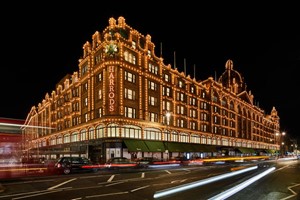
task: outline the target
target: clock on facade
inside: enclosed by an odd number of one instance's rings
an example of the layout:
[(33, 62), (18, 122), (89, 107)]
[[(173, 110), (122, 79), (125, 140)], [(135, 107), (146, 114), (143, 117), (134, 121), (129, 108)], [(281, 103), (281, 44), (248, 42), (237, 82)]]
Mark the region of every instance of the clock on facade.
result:
[(118, 52), (118, 48), (116, 44), (112, 43), (111, 43), (107, 45), (106, 45), (105, 49), (105, 53), (109, 55), (110, 56), (112, 56)]

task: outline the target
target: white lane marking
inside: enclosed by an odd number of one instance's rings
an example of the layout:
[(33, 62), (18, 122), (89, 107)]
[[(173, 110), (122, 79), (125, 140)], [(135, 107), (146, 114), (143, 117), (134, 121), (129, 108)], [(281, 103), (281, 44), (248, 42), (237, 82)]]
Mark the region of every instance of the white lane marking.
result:
[(169, 174), (170, 174), (172, 173), (168, 170), (164, 170)]
[(23, 196), (19, 197), (12, 198), (12, 200), (15, 200), (27, 198), (31, 197), (38, 196), (46, 194), (58, 192), (58, 190), (53, 190), (51, 191), (43, 192), (30, 195)]
[(88, 196), (85, 197), (88, 198), (92, 198), (104, 196), (110, 196), (115, 195), (126, 194), (129, 192), (127, 191), (125, 192), (111, 193), (98, 195)]
[(106, 181), (109, 182), (110, 182), (114, 179), (115, 175), (113, 175)]
[(300, 184), (296, 184), (292, 186), (289, 186), (288, 188), (293, 194), (287, 197), (281, 199), (279, 200), (284, 200), (289, 199), (296, 196), (298, 194), (296, 192), (291, 189), (291, 188), (299, 186)]
[(131, 190), (130, 192), (135, 192), (135, 191), (143, 189), (149, 187), (151, 185), (146, 185), (148, 186), (145, 186)]
[(117, 182), (110, 184), (104, 186), (106, 187), (119, 184), (123, 183), (125, 182)]
[(66, 184), (77, 179), (78, 178), (73, 178), (75, 179), (71, 179), (69, 180), (64, 182), (52, 187), (48, 188), (48, 190), (51, 190), (61, 186), (62, 185)]

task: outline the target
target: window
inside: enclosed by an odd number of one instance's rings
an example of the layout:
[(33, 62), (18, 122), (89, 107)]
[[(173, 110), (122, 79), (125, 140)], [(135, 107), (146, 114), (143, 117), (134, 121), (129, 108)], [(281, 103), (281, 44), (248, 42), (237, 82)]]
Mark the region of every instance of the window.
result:
[(99, 64), (97, 63), (101, 62), (101, 54), (97, 54), (96, 56), (95, 54), (95, 64)]
[(213, 102), (217, 103), (218, 101), (218, 100), (217, 96), (213, 96)]
[(196, 104), (196, 99), (192, 97), (190, 97), (189, 100), (189, 104), (195, 106)]
[(85, 100), (84, 104), (87, 108), (88, 104), (88, 98), (87, 97), (83, 100)]
[(200, 108), (204, 110), (207, 110), (207, 103), (205, 102), (201, 102), (200, 104)]
[(87, 112), (84, 116), (85, 118), (85, 122), (88, 122), (89, 118), (89, 116)]
[(183, 82), (180, 80), (178, 83), (179, 88), (183, 88)]
[(201, 124), (200, 127), (200, 131), (205, 132), (207, 132), (207, 125), (205, 124)]
[(213, 129), (213, 133), (217, 134), (218, 132), (218, 127), (214, 126)]
[(182, 119), (177, 119), (177, 126), (180, 127), (184, 127), (184, 120)]
[(103, 138), (104, 136), (104, 127), (100, 126), (99, 125), (96, 129), (96, 138)]
[(89, 128), (89, 140), (95, 139), (94, 130), (92, 127), (90, 130)]
[(219, 108), (216, 106), (214, 106), (214, 111), (215, 113), (219, 113)]
[(193, 95), (195, 92), (195, 87), (193, 86), (190, 87), (190, 91)]
[(226, 107), (227, 104), (225, 100), (223, 99), (222, 98), (222, 102), (221, 102), (223, 107)]
[(100, 117), (102, 117), (102, 108), (99, 108), (98, 111), (98, 116), (97, 114), (98, 119)]
[(148, 68), (149, 72), (150, 72), (157, 75), (158, 73), (158, 66), (154, 65), (150, 63), (149, 62)]
[(136, 82), (136, 78), (135, 75), (129, 72), (125, 71), (125, 80), (129, 82), (134, 83)]
[(150, 112), (149, 115), (149, 120), (152, 122), (158, 122), (158, 115), (159, 114)]
[(196, 130), (196, 123), (194, 122), (190, 122), (190, 129), (195, 130)]
[(166, 96), (171, 96), (171, 89), (169, 87), (165, 87), (164, 85), (163, 90), (163, 95)]
[(188, 134), (182, 133), (180, 134), (179, 135), (179, 141), (181, 142), (185, 142), (185, 143), (189, 142), (188, 139), (189, 139)]
[(154, 91), (158, 90), (157, 89), (157, 84), (155, 82), (149, 81), (149, 87), (148, 85), (149, 89), (150, 89)]
[(88, 65), (84, 65), (81, 70), (82, 74), (81, 72), (82, 75), (86, 74), (86, 73), (88, 70)]
[(151, 57), (151, 51), (149, 49), (147, 52), (148, 57)]
[(178, 91), (177, 96), (177, 100), (180, 101), (184, 102), (185, 97), (184, 99), (185, 96), (184, 93), (179, 93)]
[(86, 130), (82, 130), (80, 133), (80, 141), (83, 141), (87, 139), (86, 134)]
[(100, 88), (98, 91), (98, 100), (101, 100), (102, 98), (102, 90)]
[(132, 138), (140, 138), (141, 140), (141, 130), (134, 127), (124, 127), (121, 129), (121, 133), (123, 137)]
[(177, 114), (180, 114), (184, 115), (185, 113), (185, 107), (183, 106), (179, 106), (181, 105), (177, 106)]
[(98, 82), (100, 82), (102, 81), (102, 73), (99, 73), (98, 76), (98, 80), (97, 78)]
[(125, 117), (132, 118), (136, 118), (136, 110), (134, 108), (126, 107), (125, 108)]
[(164, 79), (167, 83), (168, 82), (170, 81), (170, 76), (168, 74), (164, 74)]
[(162, 139), (161, 134), (159, 131), (153, 130), (145, 130), (145, 139), (156, 140), (160, 140)]
[(65, 136), (64, 134), (64, 143), (70, 143), (70, 134), (66, 134)]
[(171, 109), (171, 102), (167, 101), (163, 101), (163, 110), (165, 110), (170, 111)]
[(214, 123), (219, 124), (219, 120), (220, 121), (218, 116), (214, 116)]
[(157, 104), (157, 98), (152, 96), (149, 96), (149, 105), (154, 106), (158, 105)]
[(78, 97), (79, 95), (78, 88), (76, 88), (72, 90), (72, 96), (74, 97)]
[(136, 64), (136, 56), (134, 54), (127, 51), (124, 51), (124, 57), (125, 61), (130, 62), (128, 63)]
[(231, 101), (230, 106), (230, 110), (234, 110), (234, 105)]
[(132, 41), (132, 48), (135, 49), (136, 49), (136, 42), (134, 41)]
[(135, 100), (135, 91), (130, 89), (125, 88), (125, 99)]
[(192, 109), (190, 109), (190, 117), (195, 118), (196, 118), (196, 110)]
[(201, 112), (200, 116), (200, 120), (205, 121), (209, 120), (207, 119), (207, 115), (208, 114)]

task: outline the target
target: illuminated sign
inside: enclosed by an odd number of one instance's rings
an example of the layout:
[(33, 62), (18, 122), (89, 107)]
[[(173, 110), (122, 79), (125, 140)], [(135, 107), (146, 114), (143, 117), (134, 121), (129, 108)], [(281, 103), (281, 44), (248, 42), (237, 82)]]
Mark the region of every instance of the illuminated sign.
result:
[(109, 88), (108, 91), (109, 110), (109, 112), (111, 112), (115, 111), (115, 78), (114, 74), (115, 70), (114, 66), (109, 66), (108, 71), (109, 74), (108, 77), (109, 82), (108, 87)]

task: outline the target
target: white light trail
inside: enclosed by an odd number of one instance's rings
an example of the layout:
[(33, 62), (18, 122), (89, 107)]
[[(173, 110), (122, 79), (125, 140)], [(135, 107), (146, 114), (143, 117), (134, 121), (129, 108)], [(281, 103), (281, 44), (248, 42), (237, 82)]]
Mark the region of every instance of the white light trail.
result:
[(252, 166), (254, 167), (251, 167), (236, 171), (209, 178), (198, 181), (175, 187), (160, 191), (159, 191), (154, 194), (154, 198), (158, 198), (172, 194), (194, 188), (200, 186), (217, 181), (223, 179), (234, 176), (239, 174), (244, 173), (248, 171), (253, 170), (259, 168), (256, 166)]
[(55, 128), (44, 126), (36, 126), (28, 125), (20, 124), (6, 123), (0, 123), (0, 126), (10, 126), (15, 127), (28, 128), (26, 127), (33, 128), (38, 128), (51, 129), (55, 129)]
[(269, 169), (260, 174), (257, 175), (245, 181), (238, 185), (223, 192), (207, 200), (223, 200), (231, 196), (241, 190), (248, 186), (259, 179), (268, 174), (272, 171), (275, 170), (275, 167), (273, 167)]

